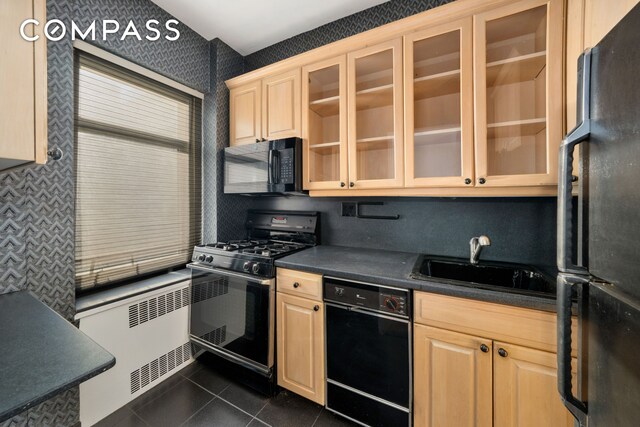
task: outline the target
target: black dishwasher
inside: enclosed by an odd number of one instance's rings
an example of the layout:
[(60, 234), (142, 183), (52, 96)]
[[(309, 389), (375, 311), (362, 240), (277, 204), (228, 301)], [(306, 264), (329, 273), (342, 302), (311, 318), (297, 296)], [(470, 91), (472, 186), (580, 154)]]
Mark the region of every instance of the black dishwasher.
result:
[(327, 409), (368, 426), (409, 426), (411, 422), (411, 324), (410, 291), (406, 290), (326, 277), (324, 281), (324, 298), (326, 310), (326, 327)]

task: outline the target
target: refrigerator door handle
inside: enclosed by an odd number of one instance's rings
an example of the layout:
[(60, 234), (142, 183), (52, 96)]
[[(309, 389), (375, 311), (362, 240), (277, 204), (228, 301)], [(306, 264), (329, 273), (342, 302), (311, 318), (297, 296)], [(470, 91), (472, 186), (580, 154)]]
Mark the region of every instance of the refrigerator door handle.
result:
[(580, 427), (586, 425), (587, 411), (587, 404), (578, 399), (573, 393), (572, 389), (571, 346), (572, 339), (571, 322), (572, 291), (574, 286), (583, 285), (588, 285), (588, 281), (585, 277), (581, 276), (566, 274), (559, 274), (557, 281), (557, 340), (558, 390), (564, 405), (580, 423)]
[(581, 56), (579, 62), (580, 77), (579, 82), (579, 100), (578, 113), (582, 120), (562, 141), (559, 152), (559, 172), (558, 200), (557, 207), (558, 211), (557, 220), (557, 263), (559, 271), (568, 273), (585, 274), (585, 269), (574, 264), (572, 260), (572, 244), (573, 240), (572, 231), (573, 218), (572, 208), (573, 156), (575, 147), (589, 137), (591, 132), (590, 109), (590, 83), (591, 61), (591, 50), (587, 49)]

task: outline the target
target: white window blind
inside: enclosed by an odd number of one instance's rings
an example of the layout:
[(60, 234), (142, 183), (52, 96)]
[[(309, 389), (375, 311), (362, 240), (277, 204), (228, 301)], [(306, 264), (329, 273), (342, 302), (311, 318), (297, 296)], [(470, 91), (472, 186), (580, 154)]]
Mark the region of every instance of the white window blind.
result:
[(201, 100), (197, 98), (87, 54), (78, 52), (76, 58), (76, 122), (75, 155), (76, 193), (76, 288), (83, 289), (119, 282), (138, 275), (164, 270), (187, 263), (193, 248), (200, 238), (200, 134)]

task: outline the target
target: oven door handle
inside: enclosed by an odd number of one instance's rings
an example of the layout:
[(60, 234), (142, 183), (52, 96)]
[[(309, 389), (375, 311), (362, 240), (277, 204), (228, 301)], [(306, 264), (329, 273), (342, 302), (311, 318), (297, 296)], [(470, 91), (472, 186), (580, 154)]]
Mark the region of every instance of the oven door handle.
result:
[(193, 270), (199, 270), (211, 273), (241, 278), (246, 280), (250, 282), (257, 283), (263, 285), (267, 285), (272, 286), (274, 283), (274, 279), (263, 279), (246, 274), (239, 273), (226, 270), (209, 267), (193, 263), (191, 263), (186, 266)]

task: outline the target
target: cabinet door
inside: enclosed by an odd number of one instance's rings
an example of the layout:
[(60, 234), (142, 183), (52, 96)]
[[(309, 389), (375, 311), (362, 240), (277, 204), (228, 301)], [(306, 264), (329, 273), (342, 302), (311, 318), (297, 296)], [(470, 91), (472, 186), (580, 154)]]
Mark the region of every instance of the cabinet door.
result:
[(285, 73), (263, 79), (262, 86), (262, 92), (263, 96), (262, 105), (262, 109), (263, 137), (269, 140), (301, 136), (301, 80), (300, 76), (301, 70), (298, 68)]
[[(0, 35), (3, 59), (0, 65), (0, 170), (30, 162), (45, 163), (47, 159), (47, 93), (46, 40), (41, 30), (45, 22), (45, 0), (21, 0), (19, 1), (3, 1), (0, 5)], [(24, 32), (29, 36), (41, 36), (36, 42), (30, 42), (22, 39), (19, 30), (21, 24), (27, 17), (40, 21), (41, 26), (27, 25)]]
[(444, 427), (449, 426), (455, 427), (472, 426), (480, 427), (492, 425), (492, 344), (490, 340), (430, 327), (414, 324), (414, 426)]
[(563, 0), (524, 0), (475, 16), (474, 28), (475, 56), (475, 119), (476, 167), (477, 185), (492, 186), (525, 186), (557, 184), (557, 154), (562, 135), (562, 98)]
[(348, 72), (349, 182), (349, 187), (357, 189), (364, 188), (403, 187), (403, 124), (404, 120), (402, 96), (402, 39), (396, 39), (391, 41), (362, 49), (348, 54)]
[[(504, 343), (494, 342), (494, 427), (502, 427), (573, 426), (573, 418), (563, 405), (560, 399), (557, 389), (557, 358), (556, 354)], [(576, 362), (574, 358), (573, 362), (575, 371)]]
[(404, 55), (405, 85), (404, 89), (405, 115), (405, 187), (415, 187), (443, 186), (447, 187), (473, 185), (473, 119), (472, 18), (461, 20), (405, 36), (404, 43)]
[(249, 144), (258, 142), (262, 139), (261, 126), (261, 82), (258, 81), (230, 90), (230, 146)]
[(346, 188), (348, 166), (347, 161), (347, 99), (346, 56), (342, 56), (303, 67), (302, 72), (302, 123), (304, 151), (303, 152), (304, 188), (312, 190)]
[(302, 298), (292, 296), (278, 292), (277, 297), (277, 364), (278, 385), (292, 391), (317, 403), (323, 405), (325, 396), (324, 387), (325, 380), (324, 376), (324, 307), (322, 303)]

